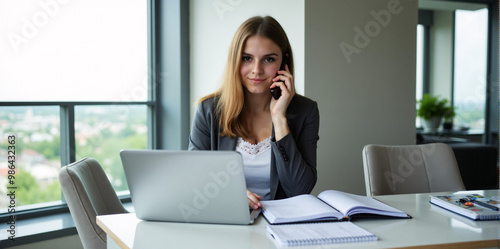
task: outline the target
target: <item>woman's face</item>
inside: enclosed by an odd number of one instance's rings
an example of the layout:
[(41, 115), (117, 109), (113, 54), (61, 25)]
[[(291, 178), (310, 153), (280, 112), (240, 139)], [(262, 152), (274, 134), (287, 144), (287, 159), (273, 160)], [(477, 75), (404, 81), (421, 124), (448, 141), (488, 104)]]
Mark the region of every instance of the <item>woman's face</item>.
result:
[(275, 78), (276, 74), (279, 69), (281, 63), (282, 57), (280, 48), (271, 39), (255, 35), (248, 38), (244, 44), (240, 69), (240, 76), (244, 87), (248, 93), (257, 94), (263, 94), (270, 95), (270, 87), (272, 83), (272, 79)]

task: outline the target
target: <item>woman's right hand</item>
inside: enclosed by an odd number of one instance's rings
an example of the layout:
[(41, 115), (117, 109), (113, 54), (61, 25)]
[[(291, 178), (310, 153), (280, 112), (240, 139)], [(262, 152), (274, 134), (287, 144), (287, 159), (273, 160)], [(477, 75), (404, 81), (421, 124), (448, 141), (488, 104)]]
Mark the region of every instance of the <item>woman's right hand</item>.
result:
[(247, 191), (247, 195), (249, 207), (255, 210), (256, 209), (260, 208), (262, 205), (260, 201), (262, 198), (261, 196), (252, 192), (248, 190)]

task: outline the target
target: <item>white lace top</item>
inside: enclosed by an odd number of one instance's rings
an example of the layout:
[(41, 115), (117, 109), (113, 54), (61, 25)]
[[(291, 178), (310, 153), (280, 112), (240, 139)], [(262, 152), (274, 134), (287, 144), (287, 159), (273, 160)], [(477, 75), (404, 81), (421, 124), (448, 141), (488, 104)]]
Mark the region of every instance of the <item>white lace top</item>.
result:
[(244, 140), (240, 137), (238, 137), (236, 147), (236, 149), (242, 156), (247, 189), (252, 192), (261, 195), (263, 200), (270, 200), (270, 173), (271, 151), (271, 137), (268, 138), (254, 145)]

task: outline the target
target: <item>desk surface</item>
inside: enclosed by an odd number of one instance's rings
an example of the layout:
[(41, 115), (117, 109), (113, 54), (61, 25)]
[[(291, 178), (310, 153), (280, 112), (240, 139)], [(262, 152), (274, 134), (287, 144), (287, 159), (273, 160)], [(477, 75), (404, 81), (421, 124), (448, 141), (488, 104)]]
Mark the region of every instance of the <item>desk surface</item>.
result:
[[(341, 247), (356, 248), (386, 248), (401, 247), (428, 248), (432, 245), (448, 246), (454, 248), (500, 247), (500, 221), (474, 221), (429, 204), (429, 194), (405, 194), (403, 195), (377, 196), (375, 198), (396, 208), (403, 210), (412, 216), (412, 219), (391, 219), (393, 218), (355, 220), (354, 223), (378, 236), (379, 240), (375, 242), (350, 243), (303, 247), (299, 248), (337, 248)], [(278, 248), (266, 231), (267, 220), (260, 216), (255, 224), (246, 226), (242, 225), (224, 225), (196, 224), (161, 222), (148, 222), (137, 219), (133, 213), (125, 214), (98, 216), (97, 223), (117, 245), (123, 248), (260, 248)], [(500, 190), (488, 190), (486, 191), (464, 191), (470, 193), (475, 193), (492, 196), (500, 196)]]

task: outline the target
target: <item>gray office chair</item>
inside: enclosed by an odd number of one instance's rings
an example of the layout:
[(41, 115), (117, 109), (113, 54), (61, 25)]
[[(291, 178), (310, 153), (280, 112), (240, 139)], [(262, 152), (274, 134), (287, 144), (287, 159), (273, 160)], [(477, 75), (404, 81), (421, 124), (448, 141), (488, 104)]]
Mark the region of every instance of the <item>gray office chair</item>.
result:
[(438, 192), (445, 191), (460, 191), (465, 189), (455, 157), (454, 153), (448, 145), (441, 143), (433, 143), (429, 144), (400, 146), (366, 145), (363, 149), (363, 159), (366, 191), (368, 196), (379, 195)]
[(63, 193), (65, 197), (72, 217), (76, 225), (77, 231), (85, 249), (107, 248), (106, 234), (96, 223), (96, 216), (109, 214), (126, 213), (127, 211), (123, 206), (117, 196), (100, 164), (94, 158), (85, 158), (62, 168), (59, 173), (59, 179)]

